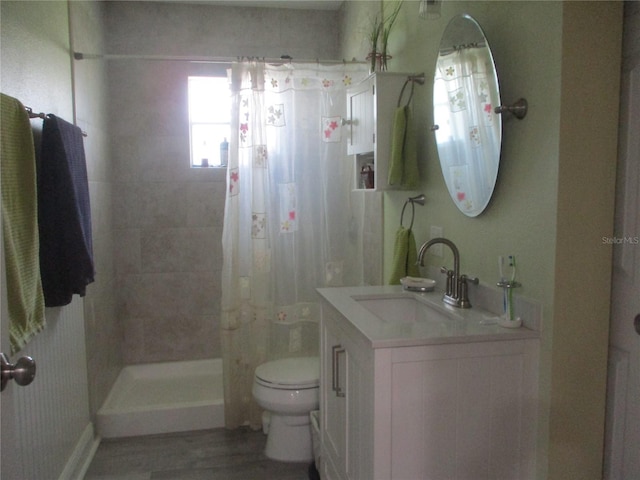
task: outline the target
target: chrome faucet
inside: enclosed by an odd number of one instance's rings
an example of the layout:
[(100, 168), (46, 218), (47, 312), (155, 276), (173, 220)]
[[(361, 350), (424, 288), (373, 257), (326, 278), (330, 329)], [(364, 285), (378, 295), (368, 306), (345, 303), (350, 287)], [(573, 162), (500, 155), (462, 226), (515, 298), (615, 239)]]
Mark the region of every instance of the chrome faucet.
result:
[(443, 300), (448, 305), (460, 308), (470, 308), (471, 306), (468, 297), (468, 286), (467, 281), (477, 285), (479, 282), (478, 278), (470, 278), (465, 275), (460, 275), (460, 259), (459, 250), (453, 242), (445, 238), (438, 237), (425, 242), (420, 248), (417, 261), (420, 266), (424, 266), (424, 256), (428, 248), (435, 244), (442, 244), (446, 245), (451, 249), (454, 259), (454, 263), (453, 270), (446, 269), (445, 267), (441, 267), (441, 272), (447, 274), (446, 287)]

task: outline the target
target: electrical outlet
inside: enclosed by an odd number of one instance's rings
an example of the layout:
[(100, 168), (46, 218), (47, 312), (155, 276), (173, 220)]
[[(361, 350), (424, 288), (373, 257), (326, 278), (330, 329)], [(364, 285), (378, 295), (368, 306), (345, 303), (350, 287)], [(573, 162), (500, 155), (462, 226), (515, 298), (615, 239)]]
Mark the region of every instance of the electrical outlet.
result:
[[(443, 237), (443, 228), (440, 226), (430, 226), (430, 240), (434, 238)], [(429, 247), (429, 253), (439, 257), (443, 257), (443, 244), (437, 244)]]

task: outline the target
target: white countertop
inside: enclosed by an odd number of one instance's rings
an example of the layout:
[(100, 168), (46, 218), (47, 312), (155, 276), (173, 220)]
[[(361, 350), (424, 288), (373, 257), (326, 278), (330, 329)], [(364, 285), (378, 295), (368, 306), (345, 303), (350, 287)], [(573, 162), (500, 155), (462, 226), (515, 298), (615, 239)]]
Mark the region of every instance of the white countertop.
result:
[[(338, 287), (317, 289), (320, 295), (351, 323), (370, 343), (372, 348), (381, 348), (475, 342), (512, 340), (539, 338), (539, 333), (525, 327), (515, 328), (505, 328), (495, 324), (486, 324), (492, 319), (497, 315), (475, 307), (467, 309), (454, 308), (443, 303), (441, 291), (418, 293), (405, 291), (401, 286), (368, 286), (364, 287)], [(358, 300), (364, 298), (373, 299), (396, 298), (407, 297), (416, 299), (435, 311), (432, 319), (424, 321), (385, 320), (364, 307)]]

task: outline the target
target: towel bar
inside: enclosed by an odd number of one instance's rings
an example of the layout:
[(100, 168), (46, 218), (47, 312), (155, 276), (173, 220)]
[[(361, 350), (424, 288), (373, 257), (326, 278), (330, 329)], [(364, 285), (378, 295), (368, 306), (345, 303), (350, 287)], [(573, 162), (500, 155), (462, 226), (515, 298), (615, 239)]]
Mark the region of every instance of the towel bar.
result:
[[(47, 115), (48, 114), (42, 113), (44, 112), (35, 113), (31, 107), (25, 107), (30, 119), (37, 118), (44, 119), (42, 120), (46, 119)], [(87, 138), (88, 134), (84, 131), (82, 131), (82, 136)]]

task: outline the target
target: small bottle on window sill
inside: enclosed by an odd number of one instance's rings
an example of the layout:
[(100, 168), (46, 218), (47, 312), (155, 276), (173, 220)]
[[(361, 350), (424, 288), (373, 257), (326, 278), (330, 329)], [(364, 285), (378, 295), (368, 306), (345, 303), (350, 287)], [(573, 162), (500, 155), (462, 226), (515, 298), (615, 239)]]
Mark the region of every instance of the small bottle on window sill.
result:
[(227, 166), (228, 162), (229, 144), (226, 137), (225, 137), (223, 141), (220, 145), (220, 165), (223, 166)]

